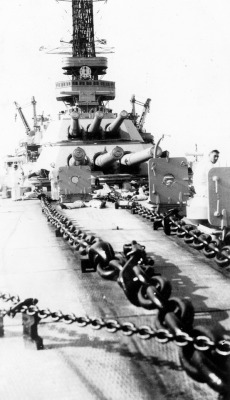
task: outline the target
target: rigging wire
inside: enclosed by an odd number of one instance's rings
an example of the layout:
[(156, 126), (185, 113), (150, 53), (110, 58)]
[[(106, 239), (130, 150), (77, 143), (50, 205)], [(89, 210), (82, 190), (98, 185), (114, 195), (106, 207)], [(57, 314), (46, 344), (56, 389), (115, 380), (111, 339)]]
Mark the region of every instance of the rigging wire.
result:
[(30, 101), (30, 103), (26, 103), (22, 105), (20, 105), (20, 108), (26, 108), (33, 105), (32, 104)]
[[(63, 3), (62, 6), (60, 2), (61, 1), (65, 1), (67, 0), (54, 0), (62, 7), (63, 11), (67, 14), (65, 15), (69, 17), (68, 18), (72, 16), (72, 9), (71, 12), (65, 8), (64, 7)], [(71, 33), (69, 34), (72, 35), (72, 33), (69, 28), (67, 28), (67, 32)], [(65, 20), (64, 16), (63, 15), (62, 19)], [(72, 2), (72, 0), (68, 1), (71, 2)]]

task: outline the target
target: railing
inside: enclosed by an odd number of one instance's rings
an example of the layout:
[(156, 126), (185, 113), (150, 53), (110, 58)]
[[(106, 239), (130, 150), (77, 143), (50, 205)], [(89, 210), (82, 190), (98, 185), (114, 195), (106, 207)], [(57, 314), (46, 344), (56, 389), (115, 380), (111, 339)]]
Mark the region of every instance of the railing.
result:
[(95, 86), (106, 87), (110, 87), (115, 88), (115, 82), (110, 81), (94, 80), (78, 80), (74, 81), (61, 81), (56, 83), (56, 88), (59, 89), (64, 87), (79, 86)]

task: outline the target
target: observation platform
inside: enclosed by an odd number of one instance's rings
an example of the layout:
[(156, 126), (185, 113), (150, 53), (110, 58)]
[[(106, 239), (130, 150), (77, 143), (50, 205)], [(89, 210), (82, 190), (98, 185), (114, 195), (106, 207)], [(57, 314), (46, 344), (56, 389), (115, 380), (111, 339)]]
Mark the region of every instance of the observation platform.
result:
[[(44, 349), (39, 351), (23, 340), (22, 332), (21, 315), (17, 315), (13, 318), (4, 317), (4, 337), (0, 338), (1, 365), (0, 370), (1, 377), (0, 394), (1, 399), (12, 400), (64, 400), (80, 399), (85, 400), (165, 400), (169, 399), (184, 400), (217, 400), (219, 395), (207, 385), (196, 382), (187, 375), (180, 366), (177, 346), (173, 342), (163, 345), (154, 340), (142, 340), (136, 336), (127, 337), (119, 333), (110, 333), (103, 329), (94, 331), (91, 327), (81, 328), (75, 324), (69, 325), (44, 319), (38, 326), (39, 335), (43, 338)], [(157, 312), (136, 307), (127, 300), (122, 290), (115, 281), (105, 281), (96, 273), (82, 273), (78, 257), (61, 237), (56, 237), (54, 229), (42, 213), (39, 199), (15, 202), (10, 199), (0, 199), (0, 217), (1, 223), (0, 240), (0, 262), (1, 292), (19, 296), (22, 300), (29, 297), (38, 298), (38, 307), (82, 316), (99, 317), (105, 319), (116, 319), (119, 323), (132, 322), (137, 326), (146, 325), (152, 326)], [(178, 238), (166, 237), (162, 231), (152, 231), (151, 223), (147, 224), (141, 218), (121, 209), (115, 211), (113, 203), (108, 203), (105, 209), (86, 208), (74, 210), (61, 210), (57, 204), (58, 211), (76, 223), (79, 229), (86, 228), (87, 233), (92, 234), (110, 242), (115, 251), (121, 251), (124, 244), (136, 240), (146, 247), (147, 254), (155, 256), (155, 271), (160, 273), (172, 282), (173, 296), (185, 297), (191, 300), (195, 309), (195, 324), (210, 327), (214, 325), (224, 327), (229, 336), (230, 330), (229, 279), (211, 266), (214, 261), (206, 259), (196, 251), (182, 244)], [(11, 305), (1, 300), (1, 309), (8, 309)]]
[(68, 80), (66, 81), (60, 81), (56, 83), (56, 96), (57, 100), (62, 100), (66, 97), (67, 99), (73, 95), (77, 97), (79, 101), (87, 101), (91, 102), (96, 100), (99, 96), (103, 100), (115, 100), (115, 82), (111, 81), (101, 80)]

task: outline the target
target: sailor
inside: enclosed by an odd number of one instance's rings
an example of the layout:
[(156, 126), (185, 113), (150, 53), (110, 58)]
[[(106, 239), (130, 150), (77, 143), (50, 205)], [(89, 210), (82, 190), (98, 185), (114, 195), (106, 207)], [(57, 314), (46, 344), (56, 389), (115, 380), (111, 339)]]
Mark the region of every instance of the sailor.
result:
[(59, 199), (58, 184), (58, 172), (56, 168), (55, 167), (55, 163), (53, 162), (50, 164), (51, 168), (49, 174), (49, 179), (51, 183), (51, 196), (52, 200), (57, 201)]
[(14, 166), (12, 178), (12, 195), (11, 193), (12, 200), (17, 201), (21, 199), (20, 192), (20, 182), (21, 174), (18, 168), (18, 166), (16, 163)]
[(219, 157), (219, 151), (215, 149), (210, 151), (207, 158), (197, 163), (193, 169), (193, 185), (195, 189), (196, 196), (203, 197), (207, 197), (208, 191), (208, 173), (210, 169), (214, 167), (214, 164), (218, 161)]

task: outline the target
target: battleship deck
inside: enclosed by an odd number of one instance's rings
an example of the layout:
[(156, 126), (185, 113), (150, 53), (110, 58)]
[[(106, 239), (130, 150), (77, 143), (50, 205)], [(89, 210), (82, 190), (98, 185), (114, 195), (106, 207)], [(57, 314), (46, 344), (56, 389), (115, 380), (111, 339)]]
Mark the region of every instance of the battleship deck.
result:
[[(119, 333), (112, 334), (103, 329), (98, 331), (62, 323), (42, 322), (39, 326), (39, 333), (44, 342), (44, 350), (38, 351), (25, 345), (22, 338), (22, 328), (20, 315), (12, 319), (5, 317), (4, 336), (0, 341), (1, 351), (1, 379), (0, 398), (9, 400), (17, 399), (53, 399), (116, 400), (120, 399), (139, 400), (161, 400), (170, 399), (185, 400), (217, 399), (219, 395), (206, 385), (193, 381), (180, 367), (178, 349), (174, 343), (163, 345), (153, 340), (143, 341), (135, 336), (127, 337)], [(36, 200), (17, 202), (2, 199), (0, 205), (1, 227), (1, 291), (19, 295), (21, 299), (32, 297), (38, 298), (40, 308), (49, 308), (53, 311), (60, 310), (80, 316), (88, 315), (92, 317), (114, 318), (120, 322), (134, 322), (136, 326), (153, 325), (156, 312), (136, 307), (129, 302), (116, 282), (103, 280), (97, 273), (82, 273), (78, 257), (63, 239), (55, 236), (54, 228), (48, 224), (41, 212), (40, 202)], [(230, 333), (229, 278), (221, 274), (212, 260), (208, 260), (199, 252), (182, 244), (178, 238), (165, 236), (162, 231), (153, 231), (151, 224), (123, 209), (115, 210), (113, 203), (104, 209), (86, 208), (74, 210), (62, 210), (57, 208), (80, 228), (111, 243), (115, 251), (122, 251), (123, 244), (136, 240), (145, 246), (148, 253), (154, 255), (156, 271), (172, 281), (173, 295), (189, 298), (195, 307), (195, 324), (207, 326), (220, 325)], [(1, 303), (2, 308), (7, 308), (7, 303)]]

